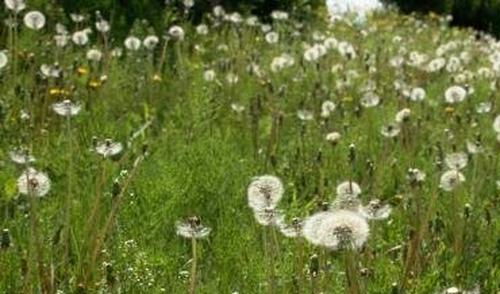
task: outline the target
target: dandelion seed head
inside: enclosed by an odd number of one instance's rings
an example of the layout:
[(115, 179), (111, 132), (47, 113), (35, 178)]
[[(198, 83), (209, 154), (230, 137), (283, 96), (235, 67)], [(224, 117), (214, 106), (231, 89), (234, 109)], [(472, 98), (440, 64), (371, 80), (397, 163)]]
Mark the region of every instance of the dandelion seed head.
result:
[(7, 9), (14, 11), (15, 13), (19, 13), (20, 12), (26, 8), (26, 5), (24, 0), (4, 0), (5, 5)]
[(468, 157), (466, 153), (462, 152), (454, 152), (456, 153), (451, 153), (446, 155), (445, 158), (445, 163), (449, 169), (453, 169), (460, 170), (466, 167), (468, 162)]
[(449, 88), (448, 88), (445, 93), (445, 98), (446, 102), (452, 104), (462, 102), (467, 96), (467, 92), (463, 87), (459, 86), (453, 86)]
[(493, 123), (493, 127), (494, 131), (500, 134), (500, 115), (497, 115)]
[(134, 36), (130, 36), (125, 39), (124, 44), (125, 48), (131, 51), (136, 51), (140, 49), (142, 43), (140, 39)]
[(413, 88), (411, 91), (410, 96), (410, 100), (416, 102), (424, 100), (426, 96), (426, 91), (422, 88)]
[(359, 212), (364, 217), (369, 220), (381, 220), (386, 219), (389, 217), (392, 210), (391, 206), (387, 204), (384, 205), (379, 199), (374, 199), (369, 202), (366, 206), (362, 206)]
[(29, 154), (28, 150), (21, 148), (17, 148), (9, 152), (9, 158), (15, 163), (20, 165), (24, 165), (35, 162), (35, 158), (31, 155)]
[(444, 191), (451, 192), (456, 188), (462, 183), (466, 181), (465, 177), (460, 171), (456, 170), (449, 170), (444, 173), (441, 177), (440, 182), (440, 188), (444, 190)]
[(181, 41), (184, 39), (185, 35), (184, 29), (182, 27), (178, 26), (173, 26), (169, 28), (168, 33), (173, 39)]
[(51, 184), (50, 180), (46, 173), (40, 172), (30, 167), (22, 173), (22, 175), (18, 178), (17, 183), (18, 190), (20, 194), (27, 195), (31, 195), (37, 197), (42, 197), (46, 195), (50, 190)]
[(78, 114), (79, 113), (81, 109), (81, 105), (79, 104), (74, 103), (69, 100), (66, 100), (52, 104), (52, 108), (54, 112), (61, 116), (66, 116), (66, 117), (70, 116), (74, 116)]
[(91, 49), (89, 50), (88, 50), (86, 55), (87, 59), (95, 62), (99, 62), (102, 58), (102, 54), (103, 55), (101, 51), (97, 49)]
[(254, 216), (256, 220), (260, 225), (265, 226), (274, 226), (283, 221), (284, 217), (281, 211), (273, 209), (269, 209), (265, 208), (267, 209), (255, 210), (254, 211)]
[(37, 11), (30, 11), (23, 18), (25, 26), (29, 28), (34, 30), (38, 30), (42, 29), (45, 25), (46, 20), (44, 15), (41, 12)]
[[(88, 34), (90, 34), (85, 30), (74, 32), (71, 38), (74, 44), (81, 46), (83, 46), (87, 44), (89, 40)], [(58, 41), (57, 39), (56, 42)], [(60, 39), (59, 41), (61, 41)], [(62, 45), (61, 47), (63, 47)]]
[(325, 101), (322, 103), (321, 110), (321, 115), (323, 118), (327, 118), (335, 111), (336, 107), (335, 103), (331, 101)]
[(336, 193), (337, 197), (352, 197), (356, 198), (360, 195), (362, 191), (360, 187), (356, 182), (350, 181), (345, 181), (338, 185), (336, 189)]
[(112, 157), (120, 153), (123, 149), (123, 144), (119, 142), (116, 142), (111, 139), (105, 139), (105, 140), (97, 144), (95, 148), (95, 151), (99, 154), (106, 158), (107, 157)]
[(274, 176), (270, 175), (266, 175), (260, 176), (254, 178), (248, 187), (247, 192), (248, 203), (251, 208), (257, 211), (261, 211), (267, 209), (274, 209), (282, 197), (284, 192), (284, 188), (282, 183), (280, 179)]
[(383, 136), (387, 138), (393, 138), (399, 135), (401, 131), (401, 129), (398, 123), (389, 123), (389, 124), (382, 126), (380, 131), (382, 135)]
[(337, 144), (340, 140), (341, 138), (341, 134), (337, 132), (331, 132), (327, 134), (325, 138), (327, 141), (333, 144)]
[(369, 227), (367, 221), (361, 216), (355, 212), (344, 210), (339, 210), (332, 212), (325, 212), (317, 214), (307, 219), (304, 224), (303, 233), (306, 239), (313, 244), (325, 247), (331, 250), (352, 249), (360, 249), (366, 241), (369, 235)]
[(400, 124), (404, 122), (408, 121), (411, 115), (411, 110), (408, 108), (404, 108), (397, 113), (395, 117), (395, 122)]
[(378, 106), (380, 102), (380, 97), (376, 94), (372, 92), (367, 92), (369, 93), (364, 94), (360, 101), (360, 103), (363, 107), (368, 108), (370, 108)]
[(8, 59), (7, 55), (4, 51), (0, 51), (0, 70), (4, 68), (5, 68), (8, 63)]
[(154, 35), (149, 35), (151, 36), (147, 36), (143, 41), (143, 44), (146, 49), (151, 50), (155, 49), (159, 42), (159, 38), (158, 37)]
[(211, 231), (211, 229), (202, 225), (200, 218), (195, 216), (196, 217), (191, 217), (184, 221), (180, 221), (176, 222), (176, 231), (177, 235), (189, 239), (202, 239), (208, 237)]

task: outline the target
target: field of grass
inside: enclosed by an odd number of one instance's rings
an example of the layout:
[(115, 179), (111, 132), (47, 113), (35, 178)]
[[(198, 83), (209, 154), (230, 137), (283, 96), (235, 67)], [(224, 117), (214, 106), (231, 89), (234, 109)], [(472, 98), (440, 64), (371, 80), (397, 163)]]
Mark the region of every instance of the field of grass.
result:
[[(320, 18), (301, 23), (282, 13), (275, 13), (272, 23), (262, 25), (258, 19), (214, 12), (201, 27), (182, 22), (168, 28), (166, 34), (138, 44), (152, 33), (145, 24), (138, 24), (130, 34), (140, 39), (118, 40), (88, 19), (76, 23), (47, 13), (43, 27), (35, 16), (24, 17), (30, 7), (11, 15), (20, 25), (2, 30), (0, 64), (0, 293), (462, 293), (497, 293), (500, 289), (500, 98), (500, 43), (485, 35), (449, 27), (445, 17), (432, 16), (422, 19), (385, 12), (368, 17), (364, 22), (345, 17), (334, 22)], [(369, 225), (369, 237), (358, 246), (328, 246), (310, 239), (309, 231), (299, 229), (303, 221), (321, 211), (352, 214)], [(248, 188), (258, 184), (264, 174), (280, 178), (284, 194), (271, 205), (249, 207), (258, 195)], [(319, 225), (312, 228), (327, 239), (336, 236)], [(352, 197), (347, 199), (338, 185), (347, 183)], [(352, 193), (357, 182), (362, 193)]]

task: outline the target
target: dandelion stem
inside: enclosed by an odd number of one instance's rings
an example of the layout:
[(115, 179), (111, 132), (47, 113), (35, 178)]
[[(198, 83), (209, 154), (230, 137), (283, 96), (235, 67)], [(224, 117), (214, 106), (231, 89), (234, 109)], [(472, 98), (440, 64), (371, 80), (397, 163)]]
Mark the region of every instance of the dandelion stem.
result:
[(190, 283), (189, 292), (190, 294), (194, 294), (196, 289), (196, 284), (197, 264), (197, 243), (196, 238), (191, 238), (192, 250), (192, 261), (191, 268)]

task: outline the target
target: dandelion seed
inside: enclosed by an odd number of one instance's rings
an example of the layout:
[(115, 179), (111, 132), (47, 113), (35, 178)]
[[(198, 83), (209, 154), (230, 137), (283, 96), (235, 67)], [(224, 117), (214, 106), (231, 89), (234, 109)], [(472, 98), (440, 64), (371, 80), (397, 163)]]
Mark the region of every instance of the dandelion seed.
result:
[(20, 12), (26, 8), (26, 5), (24, 0), (4, 0), (5, 5), (7, 8), (8, 9), (14, 11), (15, 13), (19, 13)]
[(364, 217), (369, 220), (381, 220), (385, 219), (389, 217), (392, 209), (391, 209), (390, 205), (383, 205), (379, 199), (374, 199), (369, 202), (369, 204), (360, 208), (360, 214)]
[(35, 162), (35, 158), (32, 155), (31, 156), (27, 150), (21, 148), (17, 148), (9, 152), (9, 158), (15, 163), (20, 165), (24, 165)]
[(139, 50), (141, 46), (141, 42), (140, 39), (134, 36), (130, 36), (125, 39), (124, 44), (125, 48), (131, 51), (135, 51)]
[(76, 104), (72, 102), (69, 100), (64, 100), (64, 101), (52, 104), (52, 107), (53, 111), (62, 116), (73, 116), (77, 115), (80, 111), (81, 110), (81, 106), (80, 104)]
[(463, 87), (459, 86), (453, 86), (449, 88), (448, 88), (445, 93), (445, 98), (446, 102), (451, 104), (456, 103), (462, 102), (467, 96), (467, 92)]
[(123, 145), (119, 142), (115, 142), (111, 139), (105, 139), (105, 140), (101, 142), (96, 144), (95, 150), (96, 152), (106, 158), (108, 157), (112, 157), (120, 153), (123, 149)]
[(384, 126), (382, 126), (381, 131), (382, 136), (386, 137), (387, 138), (393, 138), (399, 135), (401, 131), (401, 130), (400, 126), (396, 123), (391, 123)]
[(313, 244), (325, 247), (331, 250), (352, 249), (360, 249), (366, 241), (369, 235), (369, 226), (365, 219), (357, 213), (343, 210), (332, 212), (324, 212), (314, 215), (304, 221), (303, 234), (306, 239)]
[(46, 195), (49, 191), (51, 185), (50, 180), (46, 173), (40, 172), (31, 167), (24, 171), (17, 181), (17, 185), (19, 193), (26, 195), (31, 195), (37, 197), (42, 197)]
[(200, 218), (195, 216), (189, 218), (185, 221), (178, 221), (176, 224), (176, 231), (177, 235), (189, 239), (202, 239), (208, 237), (211, 231), (211, 229), (202, 225)]
[(274, 176), (268, 175), (263, 176), (255, 177), (252, 181), (248, 187), (247, 192), (248, 203), (250, 207), (256, 211), (262, 211), (266, 209), (274, 209), (277, 205), (283, 195), (284, 191), (283, 185), (280, 179)]
[(37, 11), (29, 11), (24, 17), (24, 24), (29, 28), (34, 30), (38, 30), (42, 29), (45, 25), (46, 20), (44, 15), (41, 12)]
[(445, 158), (445, 163), (449, 169), (461, 170), (467, 166), (468, 160), (467, 154), (463, 152), (457, 152), (455, 153), (451, 153), (446, 155)]
[(449, 170), (444, 173), (441, 177), (440, 182), (440, 188), (444, 190), (449, 192), (452, 191), (462, 183), (465, 182), (465, 177), (462, 173), (457, 170)]

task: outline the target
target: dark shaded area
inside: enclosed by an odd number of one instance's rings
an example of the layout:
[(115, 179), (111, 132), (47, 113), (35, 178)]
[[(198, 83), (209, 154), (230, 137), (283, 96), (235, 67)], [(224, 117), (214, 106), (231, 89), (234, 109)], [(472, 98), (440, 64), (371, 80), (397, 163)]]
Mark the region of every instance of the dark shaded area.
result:
[(453, 25), (462, 26), (469, 26), (492, 34), (496, 36), (500, 36), (500, 0), (385, 0), (383, 2), (395, 4), (405, 13), (418, 12), (424, 13), (433, 12), (444, 14), (449, 14), (453, 16)]

